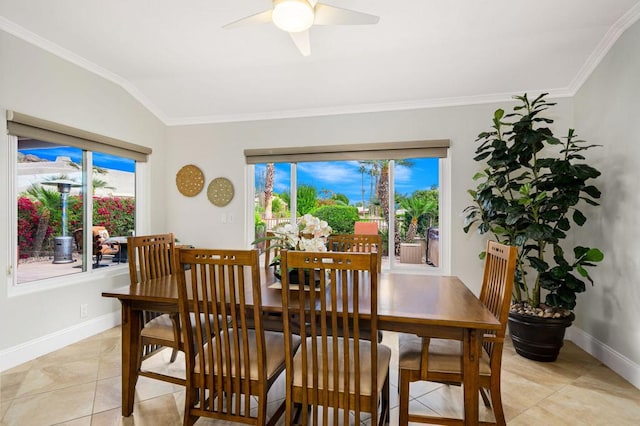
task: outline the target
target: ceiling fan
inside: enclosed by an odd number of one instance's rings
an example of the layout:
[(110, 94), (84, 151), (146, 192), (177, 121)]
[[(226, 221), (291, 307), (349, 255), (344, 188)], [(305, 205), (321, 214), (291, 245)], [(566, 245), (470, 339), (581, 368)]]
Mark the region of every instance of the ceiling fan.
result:
[(268, 10), (248, 16), (223, 26), (227, 30), (247, 25), (272, 22), (278, 28), (289, 33), (295, 45), (304, 56), (310, 56), (309, 28), (313, 25), (365, 25), (376, 24), (379, 20), (378, 16), (364, 13), (320, 3), (316, 0), (273, 0), (273, 7)]

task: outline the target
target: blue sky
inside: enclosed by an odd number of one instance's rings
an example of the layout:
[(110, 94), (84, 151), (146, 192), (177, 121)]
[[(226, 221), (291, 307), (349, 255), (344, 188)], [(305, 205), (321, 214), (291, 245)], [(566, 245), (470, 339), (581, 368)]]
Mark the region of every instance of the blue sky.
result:
[[(68, 147), (54, 147), (50, 148), (26, 149), (18, 150), (24, 154), (32, 154), (42, 159), (46, 159), (50, 161), (55, 161), (57, 157), (62, 156), (70, 157), (73, 162), (81, 164), (82, 160), (82, 150), (78, 148)], [(135, 172), (135, 161), (130, 159), (97, 152), (94, 152), (93, 157), (94, 166), (109, 169), (130, 172)]]
[[(298, 184), (308, 184), (314, 186), (318, 192), (325, 189), (344, 194), (349, 198), (351, 205), (362, 200), (362, 176), (360, 172), (360, 163), (356, 161), (341, 161), (337, 162), (320, 162), (298, 163), (297, 167), (298, 179)], [(433, 186), (438, 187), (438, 158), (426, 158), (424, 159), (412, 159), (413, 166), (409, 167), (400, 166), (396, 165), (395, 172), (396, 193), (409, 195), (418, 189), (429, 189)], [(274, 192), (279, 193), (290, 190), (290, 163), (276, 163), (275, 167), (276, 171), (274, 187)], [(364, 174), (365, 201), (370, 200), (370, 175)], [(266, 166), (264, 164), (256, 165), (256, 177), (261, 176), (264, 172)]]

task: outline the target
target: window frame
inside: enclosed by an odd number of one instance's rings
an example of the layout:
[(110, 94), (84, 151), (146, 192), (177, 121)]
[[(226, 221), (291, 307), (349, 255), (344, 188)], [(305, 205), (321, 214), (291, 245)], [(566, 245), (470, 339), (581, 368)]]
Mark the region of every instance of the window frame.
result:
[[(443, 231), (440, 233), (439, 248), (440, 261), (438, 267), (418, 268), (395, 262), (395, 256), (389, 256), (389, 269), (394, 272), (407, 273), (413, 273), (423, 275), (435, 275), (446, 276), (451, 274), (451, 255), (450, 251), (451, 237), (451, 174), (450, 157), (447, 151), (447, 155), (439, 157), (439, 228)], [(255, 240), (254, 212), (255, 192), (255, 165), (260, 163), (249, 162), (246, 166), (246, 190), (247, 196), (246, 200), (247, 210), (245, 225), (247, 238), (247, 246), (252, 248), (251, 241)], [(290, 162), (291, 168), (291, 203), (290, 208), (292, 212), (296, 212), (297, 174), (297, 162)], [(390, 160), (390, 186), (389, 201), (393, 202), (395, 194), (395, 160)], [(389, 219), (389, 229), (393, 229), (395, 218), (392, 214)]]
[[(18, 194), (16, 186), (17, 182), (18, 138), (15, 134), (7, 134), (5, 157), (7, 165), (5, 180), (6, 199), (9, 208), (7, 210), (6, 233), (8, 237), (6, 242), (7, 264), (7, 296), (12, 297), (51, 290), (114, 276), (128, 274), (128, 264), (114, 265), (108, 268), (96, 268), (88, 267), (85, 271), (26, 282), (18, 283), (18, 251), (17, 234), (18, 206), (16, 202)], [(148, 168), (142, 165), (148, 160), (140, 161), (140, 154), (130, 155), (120, 147), (116, 152), (110, 150), (105, 142), (117, 140), (99, 136), (88, 132), (83, 133), (87, 135), (92, 135), (102, 139), (103, 144), (94, 144), (92, 149), (83, 146), (83, 194), (92, 194), (93, 160), (93, 153), (108, 151), (117, 155), (135, 160), (134, 177), (135, 204), (134, 223), (136, 234), (140, 228), (138, 217), (147, 217), (147, 205), (140, 194), (141, 188), (146, 188)], [(84, 196), (85, 227), (89, 230), (92, 225), (93, 197)], [(90, 247), (92, 243), (91, 233), (84, 233), (84, 247)], [(83, 259), (84, 264), (90, 264), (91, 255), (90, 251), (84, 250)], [(151, 149), (130, 144), (145, 151), (145, 155), (151, 153)]]

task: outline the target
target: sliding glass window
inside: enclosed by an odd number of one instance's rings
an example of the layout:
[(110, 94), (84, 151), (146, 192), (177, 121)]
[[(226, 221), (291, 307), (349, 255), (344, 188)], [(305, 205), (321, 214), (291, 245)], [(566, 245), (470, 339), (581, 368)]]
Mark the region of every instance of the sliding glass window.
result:
[(11, 282), (18, 285), (36, 282), (57, 282), (55, 278), (91, 272), (100, 269), (122, 266), (126, 261), (126, 238), (135, 232), (136, 200), (136, 163), (145, 160), (151, 152), (149, 148), (18, 113), (8, 111), (7, 124), (10, 147), (15, 159), (14, 167), (7, 174), (7, 178), (14, 183), (12, 193), (15, 210), (11, 213), (14, 225), (14, 250), (11, 259)]
[(310, 161), (291, 163), (255, 163), (254, 188), (255, 192), (254, 213), (255, 237), (260, 238), (268, 231), (308, 213), (328, 221), (335, 234), (347, 234), (356, 232), (356, 222), (370, 222), (382, 237), (384, 249), (383, 265), (405, 268), (433, 269), (439, 266), (438, 244), (439, 240), (440, 194), (440, 158), (412, 158), (391, 160)]

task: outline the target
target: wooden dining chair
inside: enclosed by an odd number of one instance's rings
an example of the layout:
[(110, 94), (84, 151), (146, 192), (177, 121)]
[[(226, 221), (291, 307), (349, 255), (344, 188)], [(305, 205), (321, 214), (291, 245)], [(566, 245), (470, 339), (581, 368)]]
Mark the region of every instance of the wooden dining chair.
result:
[(266, 232), (265, 237), (267, 238), (265, 241), (265, 246), (264, 250), (265, 256), (265, 261), (264, 265), (267, 269), (270, 265), (271, 259), (279, 256), (280, 248), (275, 246), (278, 242), (270, 238), (274, 238), (276, 234), (270, 230)]
[[(362, 412), (371, 413), (371, 425), (387, 423), (389, 418), (389, 386), (388, 373), (391, 350), (370, 337), (378, 334), (377, 302), (378, 286), (377, 256), (373, 253), (289, 251), (281, 250), (281, 268), (297, 270), (300, 285), (290, 286), (288, 273), (282, 275), (282, 301), (283, 305), (286, 363), (286, 407), (285, 424), (318, 424), (332, 418), (335, 425), (341, 418), (346, 426), (352, 419), (357, 425), (363, 420)], [(298, 332), (302, 342), (296, 353), (292, 352)], [(371, 302), (361, 303), (361, 297)]]
[[(130, 280), (131, 284), (174, 274), (175, 268), (173, 264), (175, 256), (175, 242), (173, 233), (127, 237)], [(142, 361), (154, 354), (159, 350), (168, 347), (172, 348), (171, 362), (175, 361), (178, 351), (182, 349), (181, 341), (180, 322), (178, 313), (166, 314), (148, 311), (144, 311), (142, 321), (144, 326), (140, 332), (141, 338), (141, 350), (138, 363), (138, 374), (156, 379), (184, 385), (185, 380), (157, 372), (142, 369)]]
[[(492, 406), (496, 425), (506, 425), (502, 404), (500, 384), (502, 353), (512, 293), (517, 255), (516, 247), (488, 241), (480, 299), (501, 323), (500, 329), (491, 333), (485, 333), (482, 339), (483, 352), (479, 368), (479, 382), (481, 394), (485, 405)], [(401, 334), (399, 338), (399, 350), (400, 426), (406, 426), (409, 421), (414, 422), (438, 424), (463, 424), (464, 420), (409, 414), (409, 390), (410, 382), (427, 381), (449, 384), (462, 384), (462, 345), (460, 341), (454, 340), (421, 338), (413, 335)], [(491, 400), (486, 396), (484, 389), (489, 389)]]
[[(178, 287), (179, 302), (185, 345), (187, 379), (185, 403), (184, 425), (193, 425), (200, 416), (258, 425), (272, 425), (281, 417), (285, 407), (284, 402), (277, 408), (271, 418), (267, 419), (267, 393), (285, 367), (285, 340), (282, 333), (265, 331), (262, 323), (261, 286), (258, 250), (249, 250), (178, 249), (179, 264)], [(295, 350), (297, 341), (293, 339), (288, 349)], [(251, 402), (257, 396), (257, 409), (253, 410)], [(207, 321), (203, 318), (214, 318), (213, 324)]]
[(377, 233), (375, 234), (333, 234), (329, 236), (327, 246), (329, 251), (357, 252), (370, 253), (376, 253), (377, 259), (378, 271), (381, 272), (382, 256), (382, 237)]

